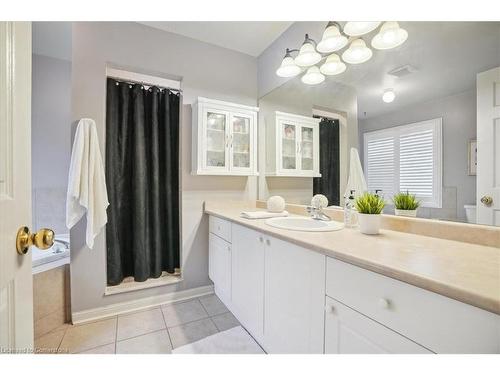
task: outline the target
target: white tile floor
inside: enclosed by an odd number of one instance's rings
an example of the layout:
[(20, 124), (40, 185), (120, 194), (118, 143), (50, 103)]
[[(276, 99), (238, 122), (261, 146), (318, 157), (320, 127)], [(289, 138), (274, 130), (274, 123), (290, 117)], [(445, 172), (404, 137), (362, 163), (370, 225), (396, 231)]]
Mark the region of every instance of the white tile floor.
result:
[(60, 329), (48, 333), (35, 340), (35, 347), (42, 353), (54, 353), (125, 354), (170, 353), (172, 349), (201, 339), (239, 325), (237, 320), (214, 294), (170, 305), (165, 305), (145, 311), (115, 316), (99, 321), (76, 326), (68, 325)]

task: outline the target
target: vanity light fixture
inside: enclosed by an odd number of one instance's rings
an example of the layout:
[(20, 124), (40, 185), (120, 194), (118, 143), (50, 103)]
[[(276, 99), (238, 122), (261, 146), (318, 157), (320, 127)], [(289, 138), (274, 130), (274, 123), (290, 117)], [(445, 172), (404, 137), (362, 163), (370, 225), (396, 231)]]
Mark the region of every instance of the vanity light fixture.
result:
[(342, 55), (342, 59), (346, 62), (350, 64), (359, 64), (363, 63), (367, 61), (372, 57), (373, 53), (371, 49), (367, 47), (363, 39), (359, 38), (352, 41), (348, 49), (344, 51)]
[(371, 42), (372, 47), (379, 50), (384, 50), (394, 48), (404, 43), (408, 37), (408, 32), (399, 26), (398, 22), (392, 21), (388, 21), (383, 24), (380, 29), (378, 33), (373, 38)]
[(346, 69), (346, 65), (343, 63), (338, 55), (333, 53), (333, 54), (329, 55), (325, 62), (320, 68), (321, 73), (325, 74), (326, 75), (335, 75), (343, 73)]
[(388, 89), (383, 92), (382, 100), (386, 103), (390, 103), (394, 101), (395, 97), (395, 93), (393, 89)]
[(377, 21), (350, 21), (345, 24), (344, 29), (344, 33), (350, 36), (360, 36), (368, 33), (374, 30), (379, 26), (381, 22)]
[(301, 47), (297, 56), (294, 61), (298, 66), (303, 67), (308, 67), (317, 64), (322, 58), (321, 54), (316, 51), (316, 45), (315, 41), (310, 38), (308, 34), (306, 34), (305, 39)]
[[(308, 68), (301, 81), (307, 84), (319, 84), (325, 80), (325, 75), (331, 76), (343, 73), (346, 69), (346, 63), (353, 64), (361, 64), (371, 59), (373, 52), (359, 36), (371, 32), (382, 24), (380, 29), (371, 42), (373, 47), (377, 49), (389, 49), (400, 45), (408, 38), (408, 33), (394, 21), (388, 21), (383, 23), (378, 21), (348, 22), (343, 27), (337, 22), (329, 21), (323, 32), (321, 41), (317, 44), (307, 33), (300, 49), (287, 49), (280, 66), (276, 71), (277, 76), (288, 78), (295, 77)], [(332, 53), (343, 49), (348, 45), (351, 40), (350, 46), (342, 52)], [(297, 53), (296, 58), (292, 57), (292, 53)]]
[(312, 67), (308, 68), (306, 74), (303, 75), (301, 79), (303, 83), (310, 85), (315, 85), (321, 83), (325, 80), (325, 76), (322, 74), (317, 66), (310, 66)]
[(287, 49), (286, 48), (286, 53), (279, 68), (277, 69), (276, 73), (278, 76), (287, 78), (289, 77), (293, 77), (297, 75), (301, 72), (301, 68), (296, 64), (292, 56), (291, 55), (291, 50)]
[(322, 39), (317, 46), (317, 51), (321, 53), (330, 53), (341, 49), (346, 46), (348, 42), (348, 38), (340, 32), (340, 25), (335, 22), (329, 22), (326, 27), (323, 34)]

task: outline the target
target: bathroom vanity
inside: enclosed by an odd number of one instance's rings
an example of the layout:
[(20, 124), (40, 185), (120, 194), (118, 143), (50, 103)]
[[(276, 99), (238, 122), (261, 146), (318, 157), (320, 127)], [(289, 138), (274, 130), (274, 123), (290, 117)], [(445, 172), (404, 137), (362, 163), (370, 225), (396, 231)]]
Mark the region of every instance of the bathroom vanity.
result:
[(500, 257), (498, 248), (386, 230), (380, 236), (367, 236), (354, 229), (318, 233), (286, 230), (271, 227), (262, 220), (249, 220), (238, 217), (242, 207), (207, 203), (204, 210), (209, 216), (209, 275), (214, 283), (216, 293), (242, 324), (268, 353), (500, 353)]

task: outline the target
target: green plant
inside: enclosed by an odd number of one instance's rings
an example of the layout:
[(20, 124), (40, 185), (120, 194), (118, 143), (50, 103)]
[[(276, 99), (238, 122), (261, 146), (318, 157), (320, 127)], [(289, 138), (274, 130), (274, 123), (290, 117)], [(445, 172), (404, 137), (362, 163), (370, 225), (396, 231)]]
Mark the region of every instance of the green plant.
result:
[(355, 207), (359, 213), (366, 214), (380, 214), (382, 211), (385, 205), (384, 199), (376, 194), (367, 192), (355, 199)]
[(393, 200), (396, 209), (403, 210), (416, 210), (420, 205), (420, 201), (416, 199), (416, 196), (411, 194), (407, 191), (406, 193), (401, 192), (393, 196), (392, 200)]

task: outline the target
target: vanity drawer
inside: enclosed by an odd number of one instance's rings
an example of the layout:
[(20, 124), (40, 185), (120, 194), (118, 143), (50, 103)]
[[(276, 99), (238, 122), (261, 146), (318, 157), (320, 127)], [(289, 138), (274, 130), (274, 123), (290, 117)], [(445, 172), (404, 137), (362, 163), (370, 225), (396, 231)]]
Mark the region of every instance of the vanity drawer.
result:
[(332, 258), (327, 258), (326, 294), (361, 313), (390, 328), (434, 352), (441, 353), (500, 353), (500, 316), (458, 301), (361, 268)]
[(209, 231), (230, 243), (231, 243), (231, 222), (228, 221), (211, 215), (210, 217), (209, 215)]

